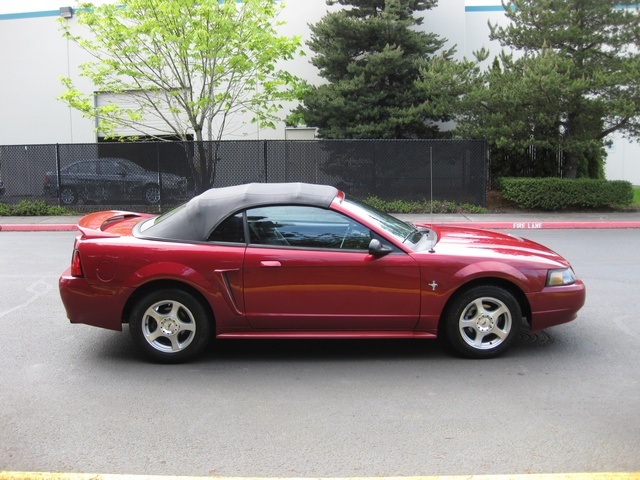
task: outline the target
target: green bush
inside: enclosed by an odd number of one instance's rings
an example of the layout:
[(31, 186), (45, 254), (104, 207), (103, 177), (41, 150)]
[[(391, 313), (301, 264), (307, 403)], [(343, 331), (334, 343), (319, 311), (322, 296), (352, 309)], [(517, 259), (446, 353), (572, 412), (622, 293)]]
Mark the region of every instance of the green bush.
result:
[[(419, 213), (427, 213), (431, 212), (430, 200), (424, 200), (420, 202), (416, 201), (394, 200), (383, 200), (375, 196), (370, 196), (364, 199), (364, 202), (379, 210), (391, 213), (400, 213), (404, 214)], [(484, 207), (470, 204), (458, 204), (454, 202), (433, 200), (433, 213), (486, 213), (487, 211)]]
[(624, 181), (611, 181), (591, 179), (528, 178), (501, 178), (499, 184), (499, 188), (503, 197), (525, 209), (560, 210), (572, 207), (593, 208), (616, 207), (623, 207), (631, 205), (633, 201), (633, 188), (630, 182)]
[(8, 216), (12, 215), (12, 211), (13, 211), (11, 206), (3, 203), (0, 203), (0, 216)]
[(27, 200), (23, 200), (15, 205), (0, 203), (0, 216), (51, 216), (70, 215), (71, 213), (65, 208), (57, 206), (52, 206), (41, 200), (31, 201)]

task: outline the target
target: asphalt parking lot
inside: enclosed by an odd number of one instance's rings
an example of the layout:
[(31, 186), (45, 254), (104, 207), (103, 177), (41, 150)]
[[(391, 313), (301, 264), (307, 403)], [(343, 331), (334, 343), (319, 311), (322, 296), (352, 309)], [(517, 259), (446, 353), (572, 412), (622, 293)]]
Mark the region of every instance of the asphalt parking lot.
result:
[[(638, 273), (638, 228), (611, 228), (610, 223), (636, 220), (607, 218), (604, 229), (545, 229), (548, 219), (531, 220), (531, 227), (512, 231), (550, 246), (568, 258), (588, 286), (587, 304), (576, 321), (533, 335), (523, 334), (511, 354), (485, 363), (454, 358), (437, 342), (223, 342), (196, 363), (164, 367), (146, 363), (136, 354), (128, 335), (67, 323), (56, 289), (57, 276), (69, 261), (74, 232), (0, 232), (3, 254), (0, 275), (4, 292), (0, 305), (0, 320), (7, 329), (0, 359), (3, 366), (0, 379), (0, 478), (107, 478), (111, 475), (190, 475), (210, 477), (318, 478), (456, 475), (460, 478), (507, 478), (529, 474), (530, 478), (640, 478), (640, 427), (637, 415), (640, 386), (636, 374), (640, 365), (640, 326), (636, 320)], [(501, 217), (504, 222), (527, 223)]]

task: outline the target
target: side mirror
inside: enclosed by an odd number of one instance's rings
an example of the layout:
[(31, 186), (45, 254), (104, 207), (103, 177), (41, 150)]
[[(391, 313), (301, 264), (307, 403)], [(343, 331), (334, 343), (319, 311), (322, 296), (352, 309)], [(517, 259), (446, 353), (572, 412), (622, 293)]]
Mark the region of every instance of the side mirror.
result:
[(372, 239), (369, 244), (369, 254), (375, 256), (382, 256), (392, 252), (391, 248), (383, 245), (378, 239)]

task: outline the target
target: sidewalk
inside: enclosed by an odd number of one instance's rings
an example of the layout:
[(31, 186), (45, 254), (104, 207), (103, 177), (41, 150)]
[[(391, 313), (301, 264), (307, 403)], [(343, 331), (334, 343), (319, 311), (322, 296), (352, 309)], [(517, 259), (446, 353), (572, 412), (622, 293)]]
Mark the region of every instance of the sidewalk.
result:
[[(421, 224), (443, 225), (493, 229), (622, 229), (629, 228), (636, 229), (640, 228), (640, 212), (578, 213), (561, 213), (551, 212), (546, 213), (488, 214), (398, 214), (394, 215), (403, 220)], [(34, 217), (0, 217), (0, 231), (75, 231), (77, 222), (82, 216), (38, 216)]]
[(542, 212), (534, 213), (524, 212), (504, 214), (500, 213), (476, 214), (444, 214), (424, 215), (396, 214), (398, 218), (420, 224), (427, 224), (470, 227), (492, 229), (611, 229), (640, 228), (640, 212), (604, 212), (590, 213), (568, 212)]

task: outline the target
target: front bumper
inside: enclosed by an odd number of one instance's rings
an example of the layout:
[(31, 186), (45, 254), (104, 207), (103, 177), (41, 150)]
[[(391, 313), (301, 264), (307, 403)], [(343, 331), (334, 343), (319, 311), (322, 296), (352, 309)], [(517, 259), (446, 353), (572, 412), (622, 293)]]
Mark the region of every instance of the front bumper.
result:
[(577, 317), (577, 312), (581, 309), (585, 302), (586, 296), (586, 288), (582, 281), (578, 280), (574, 284), (565, 286), (547, 287), (540, 292), (527, 295), (531, 309), (531, 331), (534, 332), (542, 330), (549, 327), (572, 321)]

